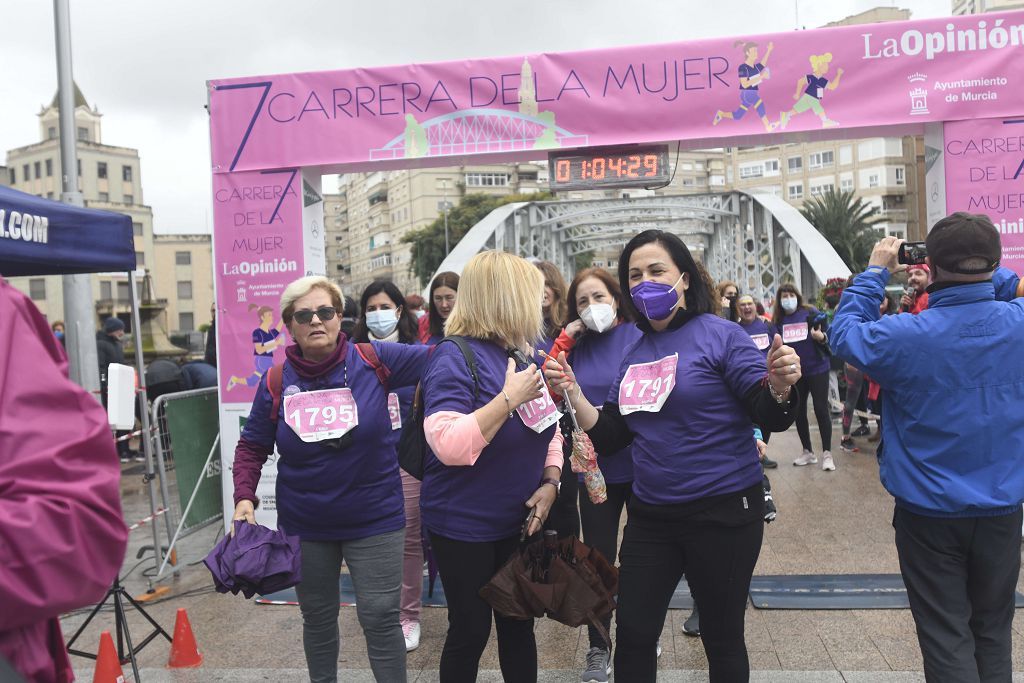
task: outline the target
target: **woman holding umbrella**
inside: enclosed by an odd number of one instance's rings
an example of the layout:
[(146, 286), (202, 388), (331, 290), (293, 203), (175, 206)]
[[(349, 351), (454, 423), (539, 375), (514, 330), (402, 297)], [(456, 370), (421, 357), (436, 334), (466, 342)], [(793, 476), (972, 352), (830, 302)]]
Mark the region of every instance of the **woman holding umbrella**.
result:
[[(461, 337), (468, 351), (451, 342), (439, 344), (432, 354), (421, 384), (424, 406), (424, 432), (432, 453), (426, 457), (421, 497), (422, 521), (428, 531), (448, 603), (449, 627), (440, 662), (441, 683), (475, 682), (480, 658), (490, 636), (492, 609), (478, 593), (517, 549), (526, 514), (526, 534), (541, 529), (558, 494), (563, 440), (557, 428), (558, 413), (543, 382), (533, 348), (542, 335), (543, 278), (540, 271), (521, 258), (506, 253), (490, 251), (478, 254), (466, 264), (459, 285), (459, 302), (448, 319), (444, 332)], [(537, 679), (537, 653), (532, 620), (517, 620), (495, 614), (500, 667), (505, 680), (528, 683)]]
[(627, 525), (620, 552), (620, 575), (615, 666), (620, 678), (643, 682), (656, 680), (656, 648), (671, 597), (685, 569), (701, 613), (701, 636), (708, 656), (710, 681), (742, 681), (750, 677), (743, 632), (747, 591), (763, 538), (762, 473), (751, 425), (762, 424), (774, 431), (784, 431), (793, 421), (797, 396), (790, 389), (800, 377), (799, 357), (776, 336), (766, 360), (742, 328), (715, 315), (719, 306), (686, 246), (675, 234), (649, 229), (629, 241), (619, 259), (619, 285), (630, 292), (632, 307), (639, 312), (642, 337), (628, 349), (600, 412), (584, 395), (564, 355), (544, 368), (551, 385), (569, 399), (598, 452), (613, 453), (632, 444), (634, 478)]

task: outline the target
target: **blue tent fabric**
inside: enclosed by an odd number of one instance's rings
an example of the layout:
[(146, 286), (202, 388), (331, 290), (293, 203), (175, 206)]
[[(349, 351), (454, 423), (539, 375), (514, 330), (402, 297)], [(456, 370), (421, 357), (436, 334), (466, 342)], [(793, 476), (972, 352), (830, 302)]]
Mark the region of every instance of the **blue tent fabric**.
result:
[(0, 274), (5, 277), (103, 272), (124, 272), (136, 269), (135, 252), (131, 217), (123, 214), (77, 207), (38, 197), (5, 187), (0, 187)]

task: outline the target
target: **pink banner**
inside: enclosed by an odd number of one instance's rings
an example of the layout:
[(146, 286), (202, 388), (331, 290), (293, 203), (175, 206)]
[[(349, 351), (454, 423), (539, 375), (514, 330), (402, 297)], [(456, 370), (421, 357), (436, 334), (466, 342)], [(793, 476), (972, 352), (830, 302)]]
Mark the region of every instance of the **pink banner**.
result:
[(1020, 275), (1024, 275), (1024, 116), (1013, 119), (982, 119), (949, 123), (944, 126), (945, 148), (944, 153), (947, 212), (964, 211), (988, 215), (1001, 234), (1002, 250), (1002, 265), (1012, 269)]
[(449, 157), (542, 158), (548, 149), (611, 145), (670, 140), (722, 142), (732, 139), (835, 128), (849, 130), (1020, 114), (1024, 109), (1021, 61), (1024, 41), (1024, 11), (876, 24), (646, 46), (402, 66), (218, 80), (209, 82), (214, 172), (318, 165), (325, 170), (443, 165), (456, 163)]
[(226, 403), (250, 403), (262, 375), (276, 362), (282, 362), (289, 337), (279, 314), (279, 303), (285, 285), (303, 275), (302, 206), (301, 172), (293, 170), (220, 174), (214, 175), (214, 209), (215, 213), (214, 254), (218, 307), (217, 326), (218, 360), (222, 401)]

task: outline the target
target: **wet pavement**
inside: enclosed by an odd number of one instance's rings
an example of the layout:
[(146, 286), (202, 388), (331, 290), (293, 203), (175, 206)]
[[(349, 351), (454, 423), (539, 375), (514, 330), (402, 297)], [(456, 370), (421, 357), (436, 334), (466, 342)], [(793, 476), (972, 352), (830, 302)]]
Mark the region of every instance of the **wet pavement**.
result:
[[(780, 466), (768, 471), (779, 512), (778, 519), (768, 526), (755, 574), (812, 574), (899, 573), (891, 523), (893, 502), (879, 483), (873, 446), (865, 438), (857, 439), (860, 453), (838, 451), (838, 424), (834, 431), (836, 472), (821, 471), (820, 464), (797, 468), (790, 463), (801, 452), (795, 430), (772, 436), (769, 454)], [(221, 525), (217, 523), (183, 539), (178, 546), (179, 573), (158, 583), (171, 591), (145, 605), (148, 612), (169, 632), (173, 631), (176, 609), (185, 607), (204, 660), (200, 669), (167, 671), (169, 643), (158, 636), (138, 656), (143, 681), (306, 681), (298, 607), (262, 606), (238, 596), (216, 594), (202, 559), (219, 537)], [(910, 610), (851, 610), (833, 611), (758, 610), (747, 604), (746, 639), (754, 681), (881, 683), (925, 680)], [(588, 645), (585, 629), (573, 629), (549, 620), (536, 621), (541, 681), (578, 682)], [(685, 636), (680, 629), (690, 612), (670, 609), (661, 638), (663, 653), (659, 661), (659, 682), (707, 681), (707, 664), (700, 639)], [(446, 609), (424, 607), (420, 648), (408, 655), (409, 681), (437, 681), (439, 660), (446, 627)], [(372, 681), (365, 646), (353, 607), (342, 607), (340, 620), (342, 637), (339, 681)], [(137, 549), (152, 542), (152, 530), (145, 525), (132, 533), (122, 575), (129, 595), (142, 596), (152, 585), (143, 573), (154, 569), (150, 553), (138, 567)], [(138, 464), (123, 465), (122, 490), (126, 520), (130, 525), (149, 515), (149, 499)], [(101, 629), (113, 630), (113, 612), (103, 610), (84, 632), (75, 646), (95, 653)], [(481, 661), (480, 681), (500, 681), (494, 632)], [(1024, 611), (1019, 610), (1014, 622), (1013, 658), (1015, 671), (1024, 671)], [(129, 607), (128, 623), (136, 642), (153, 629)], [(72, 657), (79, 680), (91, 680), (93, 661)], [(67, 639), (87, 616), (82, 611), (62, 619)], [(812, 442), (820, 447), (819, 435), (812, 427)], [(160, 526), (161, 541), (167, 543), (165, 526)], [(127, 680), (132, 680), (130, 665), (124, 666)], [(171, 498), (177, 498), (171, 476)]]

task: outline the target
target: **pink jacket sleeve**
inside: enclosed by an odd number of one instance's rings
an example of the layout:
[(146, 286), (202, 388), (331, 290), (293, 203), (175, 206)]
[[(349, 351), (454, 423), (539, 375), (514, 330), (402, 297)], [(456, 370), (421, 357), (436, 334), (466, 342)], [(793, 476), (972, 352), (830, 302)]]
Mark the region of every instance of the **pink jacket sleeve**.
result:
[(442, 463), (449, 466), (473, 466), (483, 450), (488, 443), (484, 437), (474, 414), (463, 414), (453, 411), (440, 411), (424, 418), (424, 434), (428, 445)]
[[(473, 414), (464, 414), (453, 411), (440, 411), (427, 417), (424, 421), (424, 433), (428, 445), (442, 463), (449, 466), (473, 466), (487, 443)], [(564, 461), (562, 449), (564, 440), (560, 430), (556, 429), (555, 434), (549, 444), (544, 467), (553, 466), (561, 468)]]
[(0, 393), (3, 407), (0, 411), (0, 603), (4, 612), (0, 624), (0, 652), (5, 634), (100, 600), (121, 567), (126, 546), (127, 529), (122, 517), (119, 488), (120, 468), (104, 410), (93, 396), (67, 379), (67, 359), (44, 317), (24, 295), (0, 278)]

